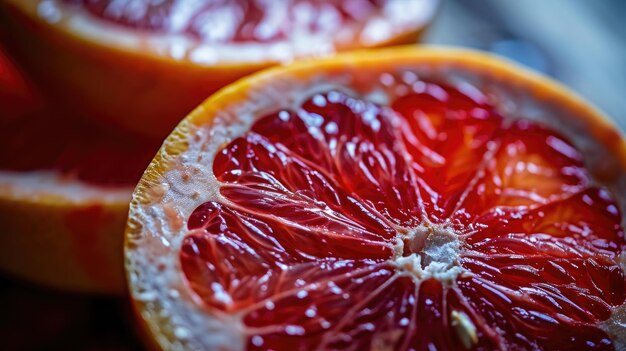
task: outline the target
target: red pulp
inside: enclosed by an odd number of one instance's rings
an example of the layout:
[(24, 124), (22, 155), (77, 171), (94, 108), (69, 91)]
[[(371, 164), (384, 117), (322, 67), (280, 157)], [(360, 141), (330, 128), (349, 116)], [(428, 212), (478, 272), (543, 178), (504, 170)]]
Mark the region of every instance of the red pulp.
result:
[(386, 107), (335, 89), (309, 97), (298, 109), (278, 111), (258, 119), (250, 130), (221, 148), (212, 164), (224, 202), (209, 201), (199, 206), (188, 219), (189, 234), (184, 240), (180, 256), (183, 272), (190, 286), (208, 309), (240, 315), (246, 327), (247, 349), (300, 350), (326, 349), (471, 350), (511, 349), (564, 350), (613, 350), (609, 336), (597, 325), (626, 300), (626, 284), (618, 259), (625, 246), (620, 214), (610, 192), (593, 184), (580, 154), (570, 142), (553, 130), (529, 121), (503, 119), (485, 96), (456, 87), (420, 80)]

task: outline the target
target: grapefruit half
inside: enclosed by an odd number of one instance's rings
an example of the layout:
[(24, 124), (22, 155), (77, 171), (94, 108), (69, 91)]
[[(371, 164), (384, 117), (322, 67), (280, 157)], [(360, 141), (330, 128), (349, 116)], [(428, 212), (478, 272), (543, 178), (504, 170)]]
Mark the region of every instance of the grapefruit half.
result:
[(0, 51), (0, 170), (0, 270), (21, 278), (59, 289), (99, 293), (123, 293), (125, 289), (123, 266), (123, 235), (131, 192), (158, 147), (157, 143), (136, 138), (131, 140), (97, 131), (76, 121), (67, 120), (49, 111), (16, 68)]
[(85, 292), (122, 294), (125, 288), (123, 269), (123, 235), (131, 193), (145, 166), (153, 156), (157, 146), (118, 139), (72, 124), (63, 124), (39, 111), (34, 115), (29, 115), (11, 123), (0, 122), (1, 149), (0, 154), (0, 269), (21, 278), (58, 289)]
[(10, 51), (40, 87), (44, 95), (66, 113), (98, 120), (106, 125), (160, 138), (165, 137), (178, 122), (211, 93), (240, 77), (262, 68), (303, 57), (326, 55), (349, 49), (415, 42), (434, 14), (439, 0), (318, 0), (270, 1), (168, 0), (162, 1), (132, 0), (115, 1), (105, 0), (5, 0), (0, 3), (0, 28), (4, 28), (4, 38)]
[(139, 315), (153, 339), (165, 350), (623, 350), (626, 339), (624, 327), (626, 288), (624, 258), (623, 212), (626, 181), (626, 144), (621, 133), (596, 110), (554, 82), (499, 59), (478, 52), (436, 48), (397, 48), (358, 52), (276, 68), (245, 78), (213, 95), (179, 124), (148, 168), (133, 194), (125, 243), (126, 266), (131, 294)]

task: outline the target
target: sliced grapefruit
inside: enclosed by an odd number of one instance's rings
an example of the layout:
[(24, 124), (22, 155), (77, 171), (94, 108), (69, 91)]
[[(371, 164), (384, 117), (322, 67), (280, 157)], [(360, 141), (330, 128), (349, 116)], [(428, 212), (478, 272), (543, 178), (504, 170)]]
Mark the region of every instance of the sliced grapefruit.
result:
[(626, 144), (621, 134), (601, 114), (556, 83), (485, 54), (465, 50), (398, 48), (360, 52), (273, 69), (244, 79), (216, 93), (177, 126), (147, 170), (133, 194), (125, 243), (126, 266), (132, 298), (147, 329), (163, 350), (609, 350), (625, 348), (626, 332), (623, 327), (625, 294), (623, 216), (626, 175)]
[(112, 1), (108, 0), (8, 0), (0, 2), (0, 28), (4, 27), (4, 38), (13, 54), (40, 86), (45, 95), (64, 111), (99, 120), (107, 125), (162, 138), (189, 112), (211, 93), (224, 85), (261, 68), (303, 57), (325, 55), (349, 49), (415, 42), (433, 16), (439, 0), (317, 0), (269, 1), (167, 0), (163, 1), (133, 0)]
[(102, 293), (124, 293), (123, 255), (123, 234), (131, 191), (158, 147), (155, 142), (139, 140), (126, 140), (120, 137), (101, 133), (74, 121), (70, 121), (49, 113), (46, 107), (37, 99), (22, 76), (0, 53), (0, 94), (0, 208), (0, 270), (22, 278), (60, 289)]

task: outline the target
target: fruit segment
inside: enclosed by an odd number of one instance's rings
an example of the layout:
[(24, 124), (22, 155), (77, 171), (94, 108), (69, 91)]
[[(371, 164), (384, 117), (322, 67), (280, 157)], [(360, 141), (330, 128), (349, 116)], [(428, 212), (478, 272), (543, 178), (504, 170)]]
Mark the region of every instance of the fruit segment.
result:
[[(325, 94), (317, 94), (303, 104), (302, 110), (297, 113), (290, 111), (281, 111), (277, 114), (263, 118), (252, 127), (252, 131), (268, 138), (273, 145), (281, 145), (290, 150), (294, 158), (309, 164), (315, 171), (326, 175), (334, 186), (349, 196), (348, 201), (355, 203), (364, 211), (368, 211), (367, 216), (391, 225), (410, 225), (415, 218), (419, 218), (422, 212), (419, 207), (417, 187), (410, 165), (403, 155), (400, 144), (394, 143), (398, 119), (392, 112), (368, 102), (350, 97), (337, 91), (331, 91)], [(352, 207), (337, 203), (335, 208), (344, 212)], [(331, 195), (336, 196), (337, 191), (329, 188)], [(310, 196), (314, 200), (325, 200), (315, 196)], [(301, 190), (296, 187), (293, 191)]]
[(486, 96), (476, 90), (421, 80), (413, 83), (411, 92), (394, 96), (388, 105), (373, 102), (337, 88), (313, 94), (297, 107), (280, 110), (257, 119), (249, 130), (222, 147), (210, 164), (219, 185), (219, 199), (201, 204), (187, 220), (188, 233), (183, 242), (179, 261), (187, 284), (209, 310), (241, 317), (248, 349), (301, 350), (357, 350), (366, 348), (407, 350), (580, 349), (612, 350), (614, 344), (597, 325), (610, 317), (612, 310), (626, 300), (626, 282), (618, 258), (625, 247), (620, 213), (608, 190), (593, 184), (579, 153), (564, 137), (537, 123), (500, 117)]
[(493, 148), (493, 135), (502, 123), (501, 118), (492, 107), (486, 104), (486, 97), (476, 93), (470, 97), (451, 87), (419, 81), (413, 84), (413, 92), (399, 98), (392, 104), (392, 108), (402, 116), (402, 140), (413, 161), (412, 165), (418, 178), (424, 206), (430, 220), (435, 221), (449, 217), (456, 204), (474, 176), (489, 147)]
[(484, 174), (477, 180), (477, 184), (470, 190), (455, 217), (461, 219), (466, 218), (470, 219), (488, 215), (502, 209), (514, 208), (518, 211), (528, 210), (564, 199), (580, 192), (589, 186), (590, 176), (583, 167), (581, 154), (566, 141), (555, 133), (531, 124), (527, 121), (519, 121), (501, 132), (496, 141), (498, 145), (497, 151), (489, 158), (481, 170)]

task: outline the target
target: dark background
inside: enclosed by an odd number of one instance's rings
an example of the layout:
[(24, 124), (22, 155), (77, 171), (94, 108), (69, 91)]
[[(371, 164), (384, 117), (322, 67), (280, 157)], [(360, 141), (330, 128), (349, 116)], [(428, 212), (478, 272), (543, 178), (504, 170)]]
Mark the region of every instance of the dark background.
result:
[[(626, 131), (626, 23), (626, 0), (449, 0), (443, 4), (437, 19), (426, 37), (426, 43), (467, 46), (493, 52), (510, 58), (562, 81), (613, 117), (622, 129)], [(34, 287), (7, 277), (0, 277), (0, 350), (74, 350), (113, 351), (140, 350), (140, 343), (135, 339), (130, 307), (124, 300), (64, 294)]]

